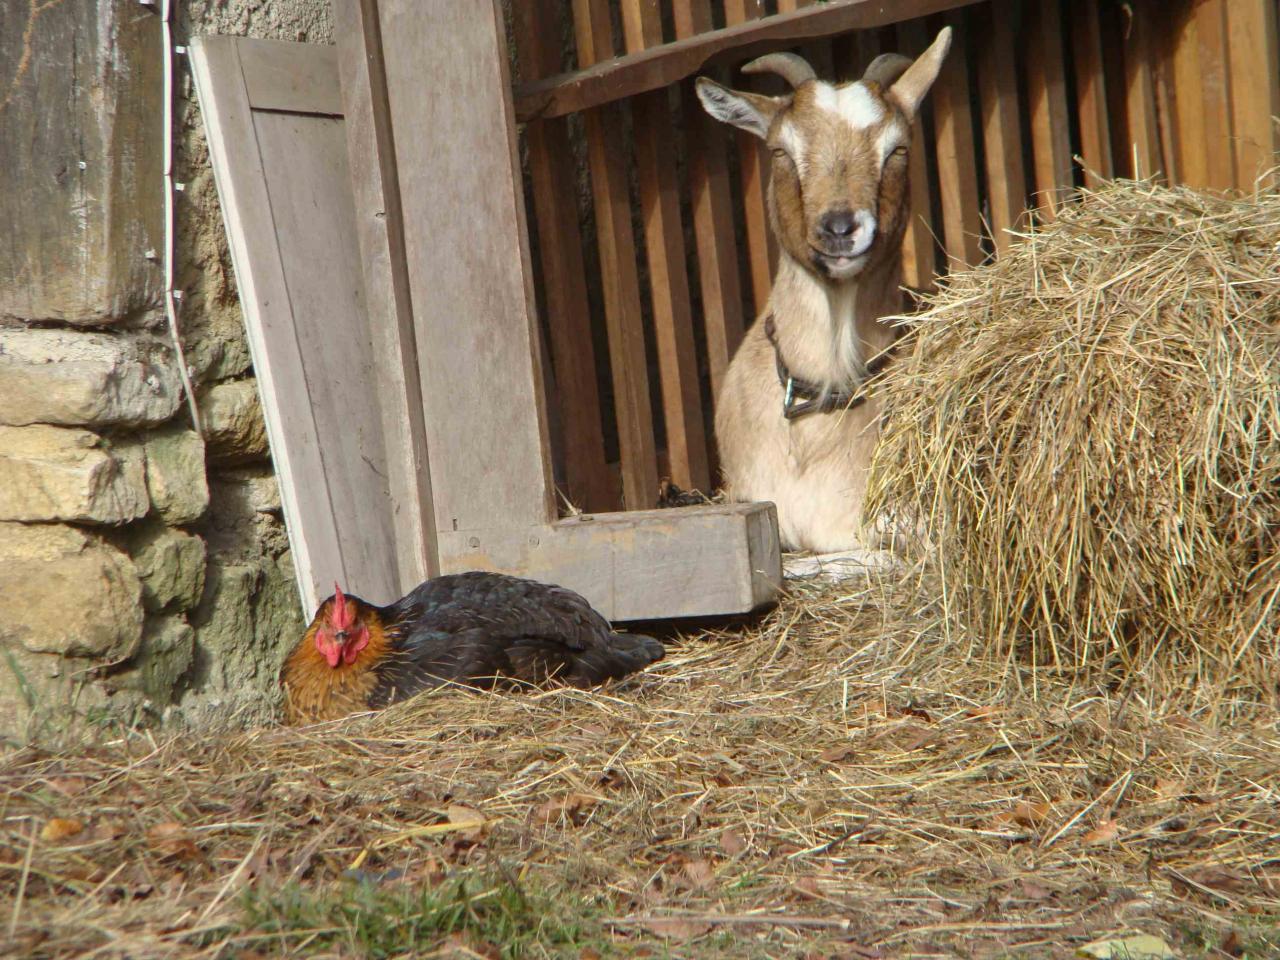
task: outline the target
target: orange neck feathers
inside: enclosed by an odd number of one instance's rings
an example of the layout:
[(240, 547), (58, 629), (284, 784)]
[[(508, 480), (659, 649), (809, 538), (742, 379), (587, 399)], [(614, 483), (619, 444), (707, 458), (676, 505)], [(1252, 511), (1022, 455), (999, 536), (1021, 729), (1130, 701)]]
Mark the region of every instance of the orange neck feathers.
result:
[(350, 665), (340, 658), (336, 666), (331, 666), (316, 645), (316, 636), (328, 617), (330, 604), (325, 603), (285, 663), (282, 678), (285, 695), (285, 721), (293, 724), (335, 719), (368, 709), (368, 700), (379, 679), (373, 669), (391, 651), (391, 639), (377, 615), (366, 605), (360, 604), (359, 614), (368, 630), (368, 642)]

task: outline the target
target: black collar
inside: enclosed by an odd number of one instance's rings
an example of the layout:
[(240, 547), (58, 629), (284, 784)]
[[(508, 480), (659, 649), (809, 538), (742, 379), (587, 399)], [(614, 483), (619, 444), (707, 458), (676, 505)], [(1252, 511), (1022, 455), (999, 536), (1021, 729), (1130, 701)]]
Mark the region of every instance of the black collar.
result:
[(866, 401), (867, 395), (863, 388), (884, 370), (892, 360), (898, 345), (899, 331), (895, 330), (895, 342), (867, 364), (865, 378), (842, 390), (826, 390), (819, 384), (792, 375), (784, 360), (776, 338), (776, 328), (772, 314), (765, 317), (764, 332), (774, 350), (778, 378), (784, 389), (783, 411), (785, 419), (792, 420), (813, 413), (828, 413), (839, 410), (856, 408)]

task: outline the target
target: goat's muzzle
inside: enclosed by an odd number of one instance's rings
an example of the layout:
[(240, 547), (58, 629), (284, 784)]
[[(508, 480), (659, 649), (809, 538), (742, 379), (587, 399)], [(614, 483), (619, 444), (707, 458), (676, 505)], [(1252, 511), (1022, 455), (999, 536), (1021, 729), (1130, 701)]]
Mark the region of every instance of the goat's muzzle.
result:
[(876, 237), (877, 225), (875, 216), (868, 210), (851, 211), (846, 208), (836, 208), (823, 214), (817, 226), (817, 242), (811, 245), (815, 267), (832, 279), (845, 279), (859, 272)]

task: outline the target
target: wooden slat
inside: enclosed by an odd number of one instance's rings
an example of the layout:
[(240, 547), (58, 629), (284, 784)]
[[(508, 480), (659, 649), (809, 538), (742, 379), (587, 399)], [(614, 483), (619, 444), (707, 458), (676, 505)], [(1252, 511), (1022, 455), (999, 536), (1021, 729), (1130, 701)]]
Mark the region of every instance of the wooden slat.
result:
[[(623, 142), (622, 118), (616, 105), (589, 111), (583, 116), (592, 183), (602, 286), (607, 324), (616, 418), (622, 462), (623, 501), (627, 509), (642, 509), (654, 505), (658, 494), (658, 473), (636, 255), (625, 157), (620, 147)], [(587, 65), (614, 55), (608, 6), (599, 0), (574, 0), (573, 8), (579, 63)]]
[[(776, 241), (769, 227), (766, 199), (767, 188), (771, 165), (766, 148), (759, 138), (745, 131), (735, 129), (734, 134), (738, 144), (743, 207), (750, 280), (755, 310), (758, 316), (764, 311), (771, 291), (773, 274), (777, 259)], [(763, 0), (725, 0), (725, 15), (727, 26), (740, 26), (764, 16)]]
[[(641, 210), (643, 217), (671, 479), (684, 489), (710, 490), (710, 476), (687, 272), (687, 265), (676, 168), (672, 160), (677, 153), (671, 120), (671, 106), (666, 91), (656, 91), (635, 97), (632, 107)], [(662, 43), (662, 26), (656, 5), (649, 0), (622, 0), (625, 43), (631, 52)]]
[[(903, 250), (903, 279), (908, 288), (923, 289), (933, 285), (937, 268), (936, 246), (932, 213), (932, 188), (929, 176), (922, 111), (913, 124), (909, 158), (910, 217), (904, 233)], [(917, 56), (927, 48), (928, 40), (923, 22), (917, 20), (900, 24), (897, 33), (901, 52), (912, 57)], [(927, 101), (924, 110), (928, 109)]]
[[(517, 119), (523, 122), (538, 116), (547, 117), (580, 111), (674, 84), (719, 61), (744, 61), (758, 55), (853, 30), (879, 27), (976, 3), (982, 0), (899, 0), (891, 4), (878, 0), (833, 0), (786, 14), (745, 22), (602, 63), (596, 66), (525, 85), (515, 92)], [(742, 5), (749, 0), (726, 0), (726, 13), (731, 4)]]
[(1190, 6), (1180, 6), (1170, 18), (1172, 44), (1173, 118), (1176, 123), (1180, 182), (1200, 189), (1208, 185), (1208, 175), (1206, 144), (1205, 102), (1201, 91), (1199, 23)]
[(1156, 92), (1152, 63), (1157, 53), (1153, 38), (1152, 14), (1150, 0), (1134, 0), (1130, 8), (1130, 17), (1123, 49), (1127, 132), (1127, 141), (1133, 175), (1138, 178), (1154, 177), (1164, 171), (1157, 117)]
[[(695, 97), (686, 89), (686, 117), (689, 185), (699, 266), (699, 277), (708, 359), (713, 395), (718, 396), (729, 363), (743, 335), (744, 325), (736, 242), (723, 127), (702, 110)], [(674, 23), (677, 38), (685, 38), (711, 29), (710, 0), (689, 0), (674, 5)]]
[(990, 6), (974, 8), (972, 24), (976, 50), (979, 91), (982, 114), (987, 189), (993, 242), (997, 256), (1004, 255), (1013, 239), (1007, 231), (1020, 228), (1026, 202), (1026, 182), (1019, 114), (1019, 100), (1015, 61), (1012, 0), (996, 0)]
[(1077, 0), (1071, 10), (1074, 62), (1082, 159), (1086, 186), (1097, 187), (1099, 177), (1110, 178), (1114, 175), (1111, 146), (1098, 0)]
[(1027, 8), (1026, 41), (1026, 70), (1033, 148), (1035, 201), (1043, 216), (1051, 216), (1073, 183), (1068, 108), (1062, 39), (1062, 20), (1059, 0), (1041, 0)]
[[(524, 129), (537, 230), (539, 256), (548, 317), (550, 348), (556, 375), (555, 401), (559, 409), (568, 499), (581, 510), (598, 511), (620, 507), (620, 499), (606, 462), (586, 278), (578, 216), (577, 193), (566, 119), (558, 118), (530, 122)], [(530, 0), (513, 6), (514, 34), (521, 69), (526, 77), (536, 78), (557, 72), (560, 64), (560, 40), (555, 0)]]
[(1242, 189), (1252, 191), (1256, 178), (1276, 165), (1275, 155), (1278, 145), (1274, 117), (1280, 114), (1280, 72), (1275, 68), (1280, 56), (1280, 44), (1277, 40), (1277, 9), (1273, 0), (1233, 0), (1227, 6), (1230, 57), (1229, 68), (1237, 185)]
[(939, 186), (942, 201), (944, 250), (952, 264), (975, 265), (981, 261), (981, 217), (977, 189), (973, 126), (969, 88), (965, 29), (961, 13), (957, 11), (932, 21), (930, 32), (934, 34), (945, 24), (951, 26), (953, 33), (951, 47), (930, 94), (933, 101)]
[[(375, 603), (394, 599), (399, 588), (394, 523), (387, 484), (378, 394), (371, 385), (378, 374), (363, 313), (361, 267), (342, 120), (332, 115), (256, 109), (245, 83), (246, 72), (259, 78), (271, 72), (264, 62), (278, 57), (277, 45), (235, 38), (205, 37), (193, 41), (192, 62), (240, 294), (305, 615), (310, 615), (336, 578)], [(337, 77), (337, 52), (331, 48), (311, 48), (321, 69)], [(257, 87), (261, 103), (278, 104), (281, 99)]]
[(392, 141), (377, 8), (375, 0), (335, 0), (334, 11), (347, 145), (365, 290), (365, 303), (374, 356), (380, 357), (379, 374), (373, 381), (379, 396), (387, 461), (387, 480), (397, 519), (395, 540), (401, 595), (439, 570), (426, 450), (426, 433), (409, 284), (404, 258), (403, 218)]
[[(405, 228), (405, 246), (414, 308), (437, 532), (458, 532), (480, 543), (494, 530), (524, 529), (546, 523), (554, 514), (536, 340), (532, 320), (529, 256), (510, 102), (506, 49), (496, 2), (423, 4), (415, 0), (379, 0), (384, 54)], [(423, 63), (431, 65), (431, 97), (422, 95)], [(441, 568), (447, 561), (441, 539)]]
[(288, 111), (315, 114), (342, 115), (344, 110), (338, 74), (329, 56), (318, 57), (308, 45), (276, 40), (263, 40), (265, 46), (252, 48), (259, 53), (242, 58), (245, 86), (255, 110)]
[(782, 573), (774, 504), (751, 503), (594, 515), (568, 519), (535, 531), (513, 532), (472, 547), (468, 538), (446, 532), (441, 541), (456, 570), (486, 569), (513, 573), (563, 585), (582, 594), (604, 616), (612, 621), (705, 616), (754, 610), (772, 601), (777, 595)]
[[(1200, 89), (1203, 99), (1205, 173), (1207, 186), (1213, 189), (1229, 189), (1235, 186), (1236, 169), (1231, 118), (1231, 96), (1227, 63), (1229, 57), (1227, 33), (1226, 0), (1200, 0), (1195, 9)], [(1244, 82), (1253, 83), (1264, 81), (1264, 77), (1250, 78)], [(1270, 72), (1274, 73), (1277, 66), (1273, 64)]]
[(1147, 17), (1147, 22), (1150, 26), (1150, 46), (1154, 54), (1151, 60), (1155, 92), (1161, 155), (1165, 176), (1170, 184), (1182, 183), (1180, 132), (1177, 120), (1176, 87), (1173, 50), (1177, 32), (1171, 27), (1169, 17)]

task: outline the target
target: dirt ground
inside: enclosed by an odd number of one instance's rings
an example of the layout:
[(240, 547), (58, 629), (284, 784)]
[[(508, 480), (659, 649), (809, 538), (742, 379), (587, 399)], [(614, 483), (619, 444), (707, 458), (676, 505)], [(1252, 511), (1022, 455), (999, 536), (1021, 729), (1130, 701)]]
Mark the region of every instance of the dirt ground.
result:
[(795, 583), (780, 607), (753, 621), (669, 637), (669, 657), (642, 676), (603, 691), (434, 692), (380, 714), (309, 728), (171, 733), (101, 730), (91, 746), (7, 749), (0, 757), (0, 954), (27, 957), (791, 957), (814, 958), (1004, 957), (1141, 956), (1139, 934), (1178, 957), (1280, 957), (1280, 727), (1275, 706), (1222, 700), (1209, 692), (1115, 688), (973, 656), (976, 647), (918, 583)]

